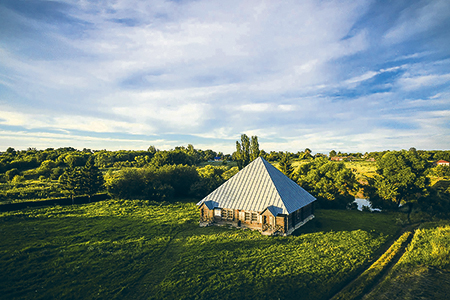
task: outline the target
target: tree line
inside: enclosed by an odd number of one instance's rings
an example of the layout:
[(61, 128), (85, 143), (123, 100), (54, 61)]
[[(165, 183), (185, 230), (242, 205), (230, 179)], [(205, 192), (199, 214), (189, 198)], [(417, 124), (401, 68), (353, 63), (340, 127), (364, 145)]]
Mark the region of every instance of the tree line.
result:
[[(431, 159), (447, 159), (450, 155), (450, 151), (425, 151), (413, 149), (398, 151), (385, 151), (374, 153), (365, 153), (363, 157), (376, 157), (377, 170), (375, 175), (367, 178), (364, 184), (356, 180), (355, 173), (342, 162), (334, 162), (324, 155), (313, 155), (309, 148), (296, 153), (284, 152), (266, 152), (260, 149), (257, 135), (249, 137), (243, 133), (240, 140), (236, 142), (236, 150), (231, 156), (209, 150), (195, 149), (193, 145), (160, 151), (151, 145), (147, 151), (93, 151), (89, 149), (78, 150), (70, 147), (56, 149), (50, 148), (43, 150), (29, 149), (20, 152), (10, 148), (0, 155), (0, 200), (11, 198), (37, 198), (45, 196), (66, 195), (92, 195), (100, 191), (106, 191), (115, 198), (148, 198), (158, 200), (167, 200), (182, 197), (204, 197), (259, 156), (278, 164), (278, 168), (285, 174), (316, 197), (323, 208), (345, 208), (350, 206), (357, 191), (362, 189), (365, 195), (372, 203), (373, 207), (384, 209), (396, 209), (401, 206), (406, 207), (410, 213), (414, 207), (430, 213), (443, 215), (449, 213), (450, 191), (446, 185), (439, 189), (431, 188), (429, 175), (441, 177), (450, 176), (450, 166), (433, 166)], [(207, 165), (201, 168), (200, 163), (210, 161), (217, 157), (221, 158), (223, 165), (217, 166)], [(292, 160), (304, 161), (299, 167), (293, 168)]]

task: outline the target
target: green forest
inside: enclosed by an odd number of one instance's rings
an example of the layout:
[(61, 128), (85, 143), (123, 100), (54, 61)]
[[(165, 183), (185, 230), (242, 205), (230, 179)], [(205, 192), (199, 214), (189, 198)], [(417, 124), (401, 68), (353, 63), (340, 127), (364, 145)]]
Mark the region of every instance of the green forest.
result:
[[(308, 148), (297, 153), (260, 150), (257, 136), (243, 136), (236, 143), (236, 151), (230, 154), (181, 146), (170, 150), (159, 150), (152, 146), (146, 151), (115, 151), (66, 148), (16, 150), (10, 147), (0, 154), (0, 262), (0, 294), (6, 299), (47, 299), (52, 298), (93, 299), (360, 299), (364, 295), (370, 299), (402, 299), (403, 294), (414, 300), (428, 294), (438, 299), (450, 291), (450, 231), (450, 167), (436, 164), (439, 160), (450, 160), (450, 151), (426, 151), (413, 149), (364, 153), (344, 153), (335, 151), (325, 154), (315, 154)], [(259, 232), (219, 226), (199, 227), (199, 215), (196, 203), (260, 155), (317, 198), (315, 218), (289, 236), (263, 236)], [(71, 205), (54, 205), (6, 211), (1, 209), (3, 205), (71, 198), (83, 196), (90, 198), (100, 194), (109, 196), (103, 201)], [(372, 212), (367, 208), (356, 210), (355, 197), (368, 199), (374, 208), (380, 208), (382, 212)], [(439, 282), (439, 288), (433, 288), (434, 282)]]
[[(308, 148), (296, 153), (259, 150), (258, 137), (242, 135), (240, 141), (236, 141), (236, 152), (229, 154), (207, 150), (195, 149), (193, 145), (176, 147), (171, 150), (159, 150), (152, 146), (146, 151), (114, 151), (66, 148), (38, 150), (36, 149), (16, 150), (10, 147), (0, 155), (0, 203), (10, 203), (84, 195), (91, 196), (100, 193), (106, 193), (115, 199), (146, 199), (158, 201), (174, 201), (185, 198), (201, 199), (235, 174), (258, 156), (262, 156), (318, 199), (319, 207), (340, 209), (355, 208), (352, 203), (356, 197), (369, 199), (373, 208), (388, 210), (403, 208), (410, 214), (414, 211), (420, 211), (432, 217), (448, 217), (450, 206), (450, 166), (434, 165), (437, 160), (450, 160), (450, 151), (425, 151), (412, 148), (408, 150), (361, 153), (345, 153), (332, 151), (328, 154), (315, 154)], [(342, 161), (333, 161), (334, 157), (340, 157)]]

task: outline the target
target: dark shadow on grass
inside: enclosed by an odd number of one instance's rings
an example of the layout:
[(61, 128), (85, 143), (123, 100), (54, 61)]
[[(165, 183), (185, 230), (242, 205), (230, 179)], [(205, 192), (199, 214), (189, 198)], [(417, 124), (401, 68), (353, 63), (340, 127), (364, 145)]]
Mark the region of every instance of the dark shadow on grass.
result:
[(378, 233), (382, 233), (388, 235), (393, 235), (400, 230), (400, 226), (396, 224), (396, 217), (394, 214), (386, 213), (375, 213), (355, 211), (345, 210), (329, 210), (324, 209), (315, 211), (315, 218), (296, 230), (293, 234), (295, 237), (306, 233), (338, 231), (348, 231), (361, 230), (370, 232), (374, 231)]

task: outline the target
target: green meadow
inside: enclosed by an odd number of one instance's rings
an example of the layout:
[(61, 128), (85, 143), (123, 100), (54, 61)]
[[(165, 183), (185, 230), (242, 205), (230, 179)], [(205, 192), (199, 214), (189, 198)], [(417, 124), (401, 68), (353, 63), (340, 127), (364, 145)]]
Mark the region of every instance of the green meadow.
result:
[(373, 291), (365, 296), (363, 299), (447, 299), (450, 288), (450, 223), (448, 220), (435, 223), (427, 223), (423, 225), (416, 231), (412, 240), (408, 246), (404, 254), (390, 272), (379, 285), (375, 287)]
[(355, 174), (356, 172), (357, 180), (361, 180), (364, 181), (366, 176), (367, 177), (373, 177), (376, 173), (377, 166), (376, 162), (364, 161), (353, 161), (349, 162), (344, 162), (346, 167), (351, 169)]
[(345, 283), (373, 261), (383, 247), (399, 230), (393, 214), (375, 214), (353, 211), (317, 210), (315, 220), (288, 237), (269, 237), (253, 231), (214, 226), (202, 228), (198, 227), (198, 210), (193, 202), (162, 203), (139, 200), (110, 200), (86, 205), (57, 206), (11, 212), (0, 214), (0, 267), (0, 293), (4, 299), (48, 299), (52, 298), (77, 299), (81, 298), (98, 299), (325, 299), (337, 291)]

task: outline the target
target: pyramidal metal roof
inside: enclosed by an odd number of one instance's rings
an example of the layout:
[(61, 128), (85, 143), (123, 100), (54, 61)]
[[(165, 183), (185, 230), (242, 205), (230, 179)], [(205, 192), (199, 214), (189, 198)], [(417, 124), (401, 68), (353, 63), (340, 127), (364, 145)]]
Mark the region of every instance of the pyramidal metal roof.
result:
[(243, 210), (261, 212), (270, 206), (270, 211), (274, 214), (289, 214), (311, 203), (317, 199), (261, 157), (260, 156), (215, 190), (196, 204), (199, 205), (205, 203), (210, 209), (215, 207), (222, 208)]

